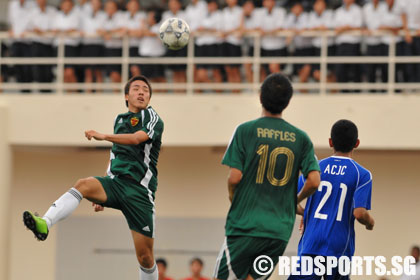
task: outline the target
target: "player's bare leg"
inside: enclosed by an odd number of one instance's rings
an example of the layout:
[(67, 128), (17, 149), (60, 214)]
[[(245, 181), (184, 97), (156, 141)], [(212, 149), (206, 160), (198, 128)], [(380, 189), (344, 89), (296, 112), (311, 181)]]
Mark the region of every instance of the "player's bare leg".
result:
[(155, 261), (153, 253), (153, 247), (154, 239), (146, 236), (135, 231), (131, 231), (134, 243), (137, 258), (140, 265), (140, 280), (158, 280), (158, 270)]
[(42, 241), (47, 238), (49, 230), (53, 225), (69, 216), (78, 206), (81, 200), (84, 198), (96, 203), (103, 203), (107, 201), (107, 196), (100, 182), (96, 178), (90, 177), (85, 179), (81, 179), (76, 182), (75, 186), (68, 191), (55, 201), (42, 218), (35, 215), (29, 211), (25, 211), (23, 214), (24, 223), (27, 228), (32, 231), (37, 239)]

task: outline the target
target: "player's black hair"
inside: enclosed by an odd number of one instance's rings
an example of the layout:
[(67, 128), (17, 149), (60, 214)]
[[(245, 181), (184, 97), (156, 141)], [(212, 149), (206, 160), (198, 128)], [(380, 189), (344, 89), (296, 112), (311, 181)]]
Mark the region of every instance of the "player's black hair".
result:
[[(142, 81), (146, 83), (149, 89), (150, 97), (152, 96), (152, 89), (151, 85), (149, 81), (146, 77), (142, 75), (138, 75), (131, 78), (126, 84), (124, 88), (124, 94), (127, 95), (128, 95), (131, 85), (133, 82), (138, 80)], [(128, 108), (128, 101), (126, 101), (126, 105)]]
[(156, 259), (156, 264), (162, 264), (166, 269), (167, 267), (167, 261), (163, 258), (160, 258)]
[(268, 76), (264, 81), (261, 87), (261, 91), (260, 98), (262, 106), (269, 112), (273, 114), (280, 114), (288, 105), (293, 94), (293, 88), (291, 83), (289, 79), (285, 76), (279, 73), (273, 73)]
[(202, 259), (197, 257), (195, 257), (190, 261), (190, 265), (191, 265), (195, 262), (198, 262), (202, 267), (204, 264), (204, 263)]
[(354, 148), (357, 142), (358, 138), (358, 129), (356, 125), (352, 121), (343, 119), (336, 122), (333, 126), (331, 130), (331, 137), (334, 149), (338, 152), (346, 153), (351, 152)]

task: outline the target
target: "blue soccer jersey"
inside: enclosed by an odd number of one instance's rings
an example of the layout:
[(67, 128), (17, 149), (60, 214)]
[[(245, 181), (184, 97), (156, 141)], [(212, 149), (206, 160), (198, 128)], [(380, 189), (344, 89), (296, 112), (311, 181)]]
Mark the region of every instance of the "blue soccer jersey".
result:
[[(299, 244), (298, 251), (299, 255), (343, 256), (353, 256), (355, 247), (355, 238), (353, 209), (361, 207), (370, 210), (371, 206), (372, 176), (369, 171), (350, 158), (344, 157), (333, 156), (322, 160), (319, 163), (321, 171), (321, 183), (317, 192), (308, 198), (305, 209), (304, 216), (304, 232)], [(298, 188), (300, 191), (304, 183), (304, 178), (300, 176)]]

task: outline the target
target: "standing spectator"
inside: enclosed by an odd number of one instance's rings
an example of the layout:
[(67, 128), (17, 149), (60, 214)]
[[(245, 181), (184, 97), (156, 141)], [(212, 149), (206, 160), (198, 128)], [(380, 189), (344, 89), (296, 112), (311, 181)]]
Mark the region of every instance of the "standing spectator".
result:
[[(125, 31), (124, 24), (125, 23), (124, 14), (118, 10), (117, 2), (109, 0), (105, 3), (105, 7), (106, 19), (103, 28), (99, 32), (103, 37), (105, 41), (105, 57), (122, 57), (122, 37)], [(121, 83), (121, 65), (113, 64), (108, 64), (107, 67), (107, 73), (113, 83)]]
[[(285, 25), (286, 16), (286, 12), (283, 8), (279, 7), (275, 7), (275, 0), (263, 0), (263, 8), (257, 12), (257, 17), (258, 25), (260, 29), (262, 34), (261, 45), (261, 57), (287, 57), (287, 52), (286, 39), (283, 37), (281, 37), (274, 34), (283, 29)], [(278, 73), (281, 69), (280, 64), (276, 63), (271, 63), (265, 66), (266, 74), (273, 73)]]
[[(336, 28), (335, 30), (337, 34), (336, 40), (337, 46), (337, 56), (360, 56), (360, 50), (361, 36), (348, 34), (349, 31), (360, 30), (363, 23), (362, 10), (355, 2), (355, 0), (343, 0), (343, 5), (335, 11), (334, 22)], [(359, 64), (337, 64), (337, 70), (336, 72), (338, 83), (346, 83), (351, 81), (356, 82), (361, 82), (361, 73)], [(348, 90), (344, 90), (343, 92), (348, 92)]]
[[(326, 9), (326, 4), (325, 0), (316, 0), (313, 7), (313, 11), (310, 13), (309, 20), (309, 30), (318, 31), (326, 31), (332, 29), (334, 26), (333, 18), (334, 16), (334, 11)], [(314, 48), (314, 56), (321, 56), (321, 50), (322, 38), (318, 36), (312, 39), (312, 44)], [(335, 55), (336, 51), (333, 37), (329, 37), (327, 40), (328, 50), (327, 52), (329, 56)], [(336, 80), (334, 70), (331, 64), (329, 64), (328, 69), (327, 82), (335, 82)], [(321, 77), (319, 64), (312, 65), (313, 71), (313, 78), (320, 82)]]
[(201, 23), (202, 19), (203, 20), (207, 13), (207, 5), (205, 1), (203, 0), (191, 0), (190, 4), (188, 4), (185, 10), (186, 19), (192, 32), (196, 31), (199, 27)]
[[(48, 36), (48, 32), (51, 32), (56, 14), (57, 13), (56, 9), (51, 6), (47, 6), (47, 0), (37, 0), (37, 6), (33, 8), (29, 16), (29, 21), (28, 30), (36, 34), (32, 39), (32, 57), (53, 57), (53, 37)], [(32, 69), (34, 81), (41, 83), (51, 83), (53, 79), (52, 65), (40, 64), (42, 65), (33, 65)], [(50, 90), (41, 89), (41, 92), (50, 92)]]
[(157, 266), (159, 275), (158, 276), (158, 280), (174, 280), (166, 275), (168, 265), (166, 260), (163, 258), (160, 258), (156, 259), (156, 261)]
[[(162, 17), (163, 21), (169, 18), (180, 18), (188, 22), (185, 12), (182, 9), (182, 5), (180, 0), (169, 0), (168, 4), (169, 10), (164, 12)], [(186, 64), (171, 64), (167, 67), (173, 71), (173, 81), (176, 83), (186, 83)], [(179, 50), (169, 50), (168, 48), (166, 55), (169, 57), (187, 57), (187, 46)]]
[[(241, 46), (242, 42), (241, 36), (240, 32), (241, 32), (242, 15), (243, 13), (241, 8), (237, 4), (237, 0), (226, 0), (227, 7), (223, 11), (223, 25), (224, 29), (225, 41), (223, 48), (223, 55), (227, 57), (238, 57), (242, 56)], [(225, 66), (225, 70), (227, 75), (227, 79), (229, 83), (241, 83), (241, 78), (239, 69), (240, 65), (238, 64), (231, 64)]]
[[(61, 38), (65, 47), (64, 54), (66, 58), (73, 57), (80, 57), (79, 46), (80, 40), (75, 33), (79, 31), (80, 27), (80, 16), (78, 12), (74, 9), (73, 0), (62, 0), (60, 6), (60, 10), (57, 14), (55, 18), (54, 23), (55, 33), (60, 35), (62, 35), (55, 40), (55, 44), (57, 47)], [(64, 71), (64, 83), (76, 83), (77, 81), (75, 69), (78, 66), (66, 64)]]
[[(165, 49), (162, 43), (159, 38), (159, 34), (160, 22), (162, 18), (162, 13), (158, 10), (150, 10), (147, 14), (147, 18), (146, 23), (143, 27), (142, 32), (142, 37), (140, 41), (139, 49), (139, 53), (141, 57), (163, 57), (165, 54)], [(151, 82), (156, 83), (162, 83), (166, 82), (164, 74), (164, 69), (163, 65), (159, 64), (145, 64), (141, 66), (143, 75), (149, 78)]]
[(209, 280), (209, 278), (203, 277), (201, 273), (204, 265), (203, 261), (200, 258), (196, 257), (197, 258), (193, 258), (190, 262), (190, 270), (191, 274), (190, 277), (188, 277), (182, 280)]
[[(196, 41), (196, 57), (217, 57), (221, 56), (221, 48), (223, 40), (220, 35), (222, 28), (222, 12), (218, 8), (218, 4), (217, 0), (208, 0), (206, 15), (202, 19), (198, 29), (201, 32), (208, 32), (210, 33), (197, 36)], [(211, 81), (209, 78), (209, 71), (212, 71), (214, 82), (218, 83), (222, 82), (221, 66), (217, 64), (198, 64), (196, 74), (196, 82), (207, 83)]]
[[(101, 0), (91, 0), (92, 12), (88, 15), (84, 16), (82, 22), (82, 34), (83, 32), (82, 44), (81, 57), (104, 57), (104, 39), (100, 36), (99, 31), (104, 26), (106, 19), (106, 14), (101, 10), (102, 6)], [(84, 78), (86, 83), (90, 83), (94, 82), (101, 83), (103, 82), (103, 74), (102, 72), (103, 66), (98, 64), (89, 64), (84, 66)], [(88, 92), (91, 92), (91, 89), (88, 89)]]
[[(402, 56), (406, 55), (408, 46), (404, 41), (403, 37), (397, 34), (403, 29), (403, 23), (400, 12), (398, 11), (398, 7), (395, 2), (395, 0), (386, 0), (386, 8), (382, 14), (381, 19), (381, 23), (380, 30), (388, 31), (390, 34), (383, 37), (383, 41), (386, 45), (384, 56), (389, 53), (389, 46), (392, 40), (395, 40), (396, 46), (396, 56)], [(411, 64), (396, 64), (396, 76), (395, 78), (397, 82), (410, 82), (411, 68)]]
[[(295, 35), (293, 37), (294, 52), (294, 56), (302, 57), (309, 56), (313, 56), (312, 40), (310, 37), (306, 37), (300, 36), (298, 34), (308, 28), (309, 18), (309, 14), (305, 12), (303, 6), (299, 1), (292, 6), (291, 13), (287, 16), (285, 24), (286, 28), (293, 31)], [(299, 81), (303, 83), (307, 82), (310, 76), (311, 72), (311, 64), (294, 64), (294, 74), (299, 76)]]
[(78, 1), (74, 8), (75, 8), (75, 10), (82, 18), (86, 16), (90, 16), (93, 11), (93, 6), (92, 1), (86, 0), (78, 0)]
[[(251, 0), (247, 0), (243, 5), (243, 17), (242, 21), (244, 32), (252, 32), (258, 30), (258, 23), (256, 15), (258, 10), (255, 9), (255, 3)], [(254, 37), (244, 37), (244, 45), (246, 48), (246, 52), (249, 57), (254, 57)], [(252, 64), (248, 63), (244, 65), (245, 71), (245, 76), (248, 83), (253, 83), (253, 73)], [(260, 78), (263, 79), (263, 77)]]
[[(12, 44), (10, 53), (12, 57), (31, 57), (31, 41), (24, 37), (26, 31), (28, 31), (29, 18), (28, 15), (30, 11), (33, 6), (33, 3), (28, 1), (22, 0), (14, 0), (9, 2), (8, 9), (8, 13), (9, 35), (11, 39)], [(29, 65), (20, 64), (15, 66), (15, 74), (17, 82), (22, 83), (28, 83), (32, 82), (32, 75), (31, 66)], [(21, 92), (29, 92), (29, 90), (24, 90)]]
[[(364, 25), (367, 29), (368, 34), (372, 32), (377, 31), (381, 25), (381, 20), (382, 14), (387, 8), (385, 3), (378, 0), (372, 0), (363, 6)], [(381, 37), (372, 35), (365, 37), (365, 42), (367, 46), (366, 56), (385, 56), (389, 55), (385, 51), (386, 47), (383, 43)], [(366, 74), (368, 82), (372, 83), (376, 82), (377, 79), (376, 75), (378, 70), (380, 73), (380, 82), (387, 82), (387, 64), (372, 64), (368, 63), (370, 64), (366, 64)]]
[(401, 280), (420, 280), (420, 258), (419, 260), (420, 254), (420, 247), (418, 246), (413, 246), (411, 249), (411, 256), (413, 256), (415, 260), (416, 267), (416, 271), (415, 275), (407, 276), (408, 275), (403, 275), (401, 278)]
[[(129, 0), (126, 5), (127, 12), (125, 12), (126, 20), (125, 26), (127, 34), (130, 38), (129, 39), (129, 57), (139, 57), (139, 49), (138, 49), (140, 41), (141, 30), (145, 24), (146, 16), (145, 12), (140, 11), (140, 5), (138, 0)], [(139, 65), (134, 64), (130, 64), (130, 70), (131, 76), (136, 76), (141, 74), (141, 70)]]

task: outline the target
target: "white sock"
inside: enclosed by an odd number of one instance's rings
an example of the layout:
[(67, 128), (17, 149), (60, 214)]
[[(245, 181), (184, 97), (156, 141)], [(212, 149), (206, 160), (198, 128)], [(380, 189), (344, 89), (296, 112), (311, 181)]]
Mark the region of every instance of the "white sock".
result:
[(158, 269), (156, 264), (156, 262), (152, 268), (145, 268), (140, 265), (140, 280), (158, 280)]
[(67, 217), (76, 209), (80, 202), (83, 198), (82, 194), (75, 188), (71, 188), (69, 191), (64, 194), (58, 199), (56, 200), (45, 214), (43, 218), (47, 223), (49, 229), (55, 224), (59, 221)]

